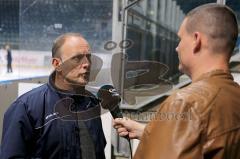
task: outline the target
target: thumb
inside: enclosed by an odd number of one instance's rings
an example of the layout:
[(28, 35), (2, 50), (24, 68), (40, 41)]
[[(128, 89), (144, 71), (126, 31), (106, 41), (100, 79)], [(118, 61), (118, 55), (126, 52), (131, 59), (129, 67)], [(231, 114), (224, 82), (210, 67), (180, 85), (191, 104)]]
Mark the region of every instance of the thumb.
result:
[(122, 118), (118, 118), (114, 119), (114, 123), (115, 125), (119, 125), (119, 124), (124, 126), (125, 125), (126, 125), (128, 118), (124, 117)]

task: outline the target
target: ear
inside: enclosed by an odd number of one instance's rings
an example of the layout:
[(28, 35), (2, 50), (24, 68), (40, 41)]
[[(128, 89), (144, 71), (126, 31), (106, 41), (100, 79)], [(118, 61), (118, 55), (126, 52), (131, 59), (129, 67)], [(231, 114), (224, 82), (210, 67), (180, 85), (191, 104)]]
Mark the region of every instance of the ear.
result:
[(55, 58), (53, 58), (52, 61), (52, 65), (58, 73), (59, 72), (62, 70), (61, 67), (61, 63), (59, 59)]
[(194, 35), (194, 40), (193, 53), (198, 53), (200, 51), (201, 47), (201, 42), (202, 38), (201, 40), (201, 34), (199, 32), (195, 32)]

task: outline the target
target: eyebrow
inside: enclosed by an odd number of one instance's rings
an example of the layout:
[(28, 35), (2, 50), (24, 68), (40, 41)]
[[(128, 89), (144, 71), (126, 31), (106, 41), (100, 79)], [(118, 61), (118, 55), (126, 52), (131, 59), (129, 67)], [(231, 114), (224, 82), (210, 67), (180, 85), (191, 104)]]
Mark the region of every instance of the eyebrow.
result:
[(91, 53), (85, 54), (77, 52), (80, 53), (76, 55), (71, 57), (72, 58), (78, 57), (81, 56), (91, 56)]
[[(93, 52), (89, 51), (85, 51), (81, 52), (77, 52), (75, 53), (79, 55), (80, 54), (91, 54)], [(76, 55), (76, 56), (77, 56), (77, 55)]]

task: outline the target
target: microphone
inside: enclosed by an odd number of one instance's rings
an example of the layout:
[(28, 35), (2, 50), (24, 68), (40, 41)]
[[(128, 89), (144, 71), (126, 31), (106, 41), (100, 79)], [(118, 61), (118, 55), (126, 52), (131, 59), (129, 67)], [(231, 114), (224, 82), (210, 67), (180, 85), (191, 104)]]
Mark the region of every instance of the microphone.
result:
[(100, 105), (101, 103), (102, 108), (107, 109), (109, 110), (111, 114), (114, 119), (117, 118), (123, 118), (122, 112), (121, 111), (119, 107), (119, 102), (120, 104), (121, 99), (120, 95), (119, 95), (114, 87), (110, 85), (103, 85), (99, 90), (97, 94), (97, 96), (100, 100)]
[[(109, 110), (111, 114), (114, 119), (117, 118), (123, 118), (122, 112), (121, 111), (119, 107), (119, 102), (120, 104), (121, 99), (120, 95), (119, 95), (114, 87), (110, 85), (103, 85), (99, 90), (97, 94), (98, 99), (100, 99), (100, 103), (103, 108)], [(128, 140), (130, 148), (131, 153), (132, 155), (132, 150), (130, 142), (130, 140), (129, 136), (125, 136), (124, 138)]]

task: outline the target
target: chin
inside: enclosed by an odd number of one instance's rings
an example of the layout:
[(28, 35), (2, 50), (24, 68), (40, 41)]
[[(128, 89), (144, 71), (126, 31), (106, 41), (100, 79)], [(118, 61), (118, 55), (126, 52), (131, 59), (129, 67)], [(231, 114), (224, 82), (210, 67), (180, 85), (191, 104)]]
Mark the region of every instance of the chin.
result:
[(88, 80), (82, 79), (77, 79), (73, 80), (73, 79), (66, 78), (65, 80), (66, 80), (68, 84), (78, 86), (85, 86), (88, 82)]
[(88, 84), (88, 80), (82, 80), (77, 82), (75, 82), (82, 86), (84, 86)]
[(183, 69), (181, 65), (179, 65), (178, 68), (179, 71), (183, 73)]
[(184, 68), (186, 67), (179, 66), (178, 68), (180, 72), (190, 77), (190, 75), (188, 69)]

